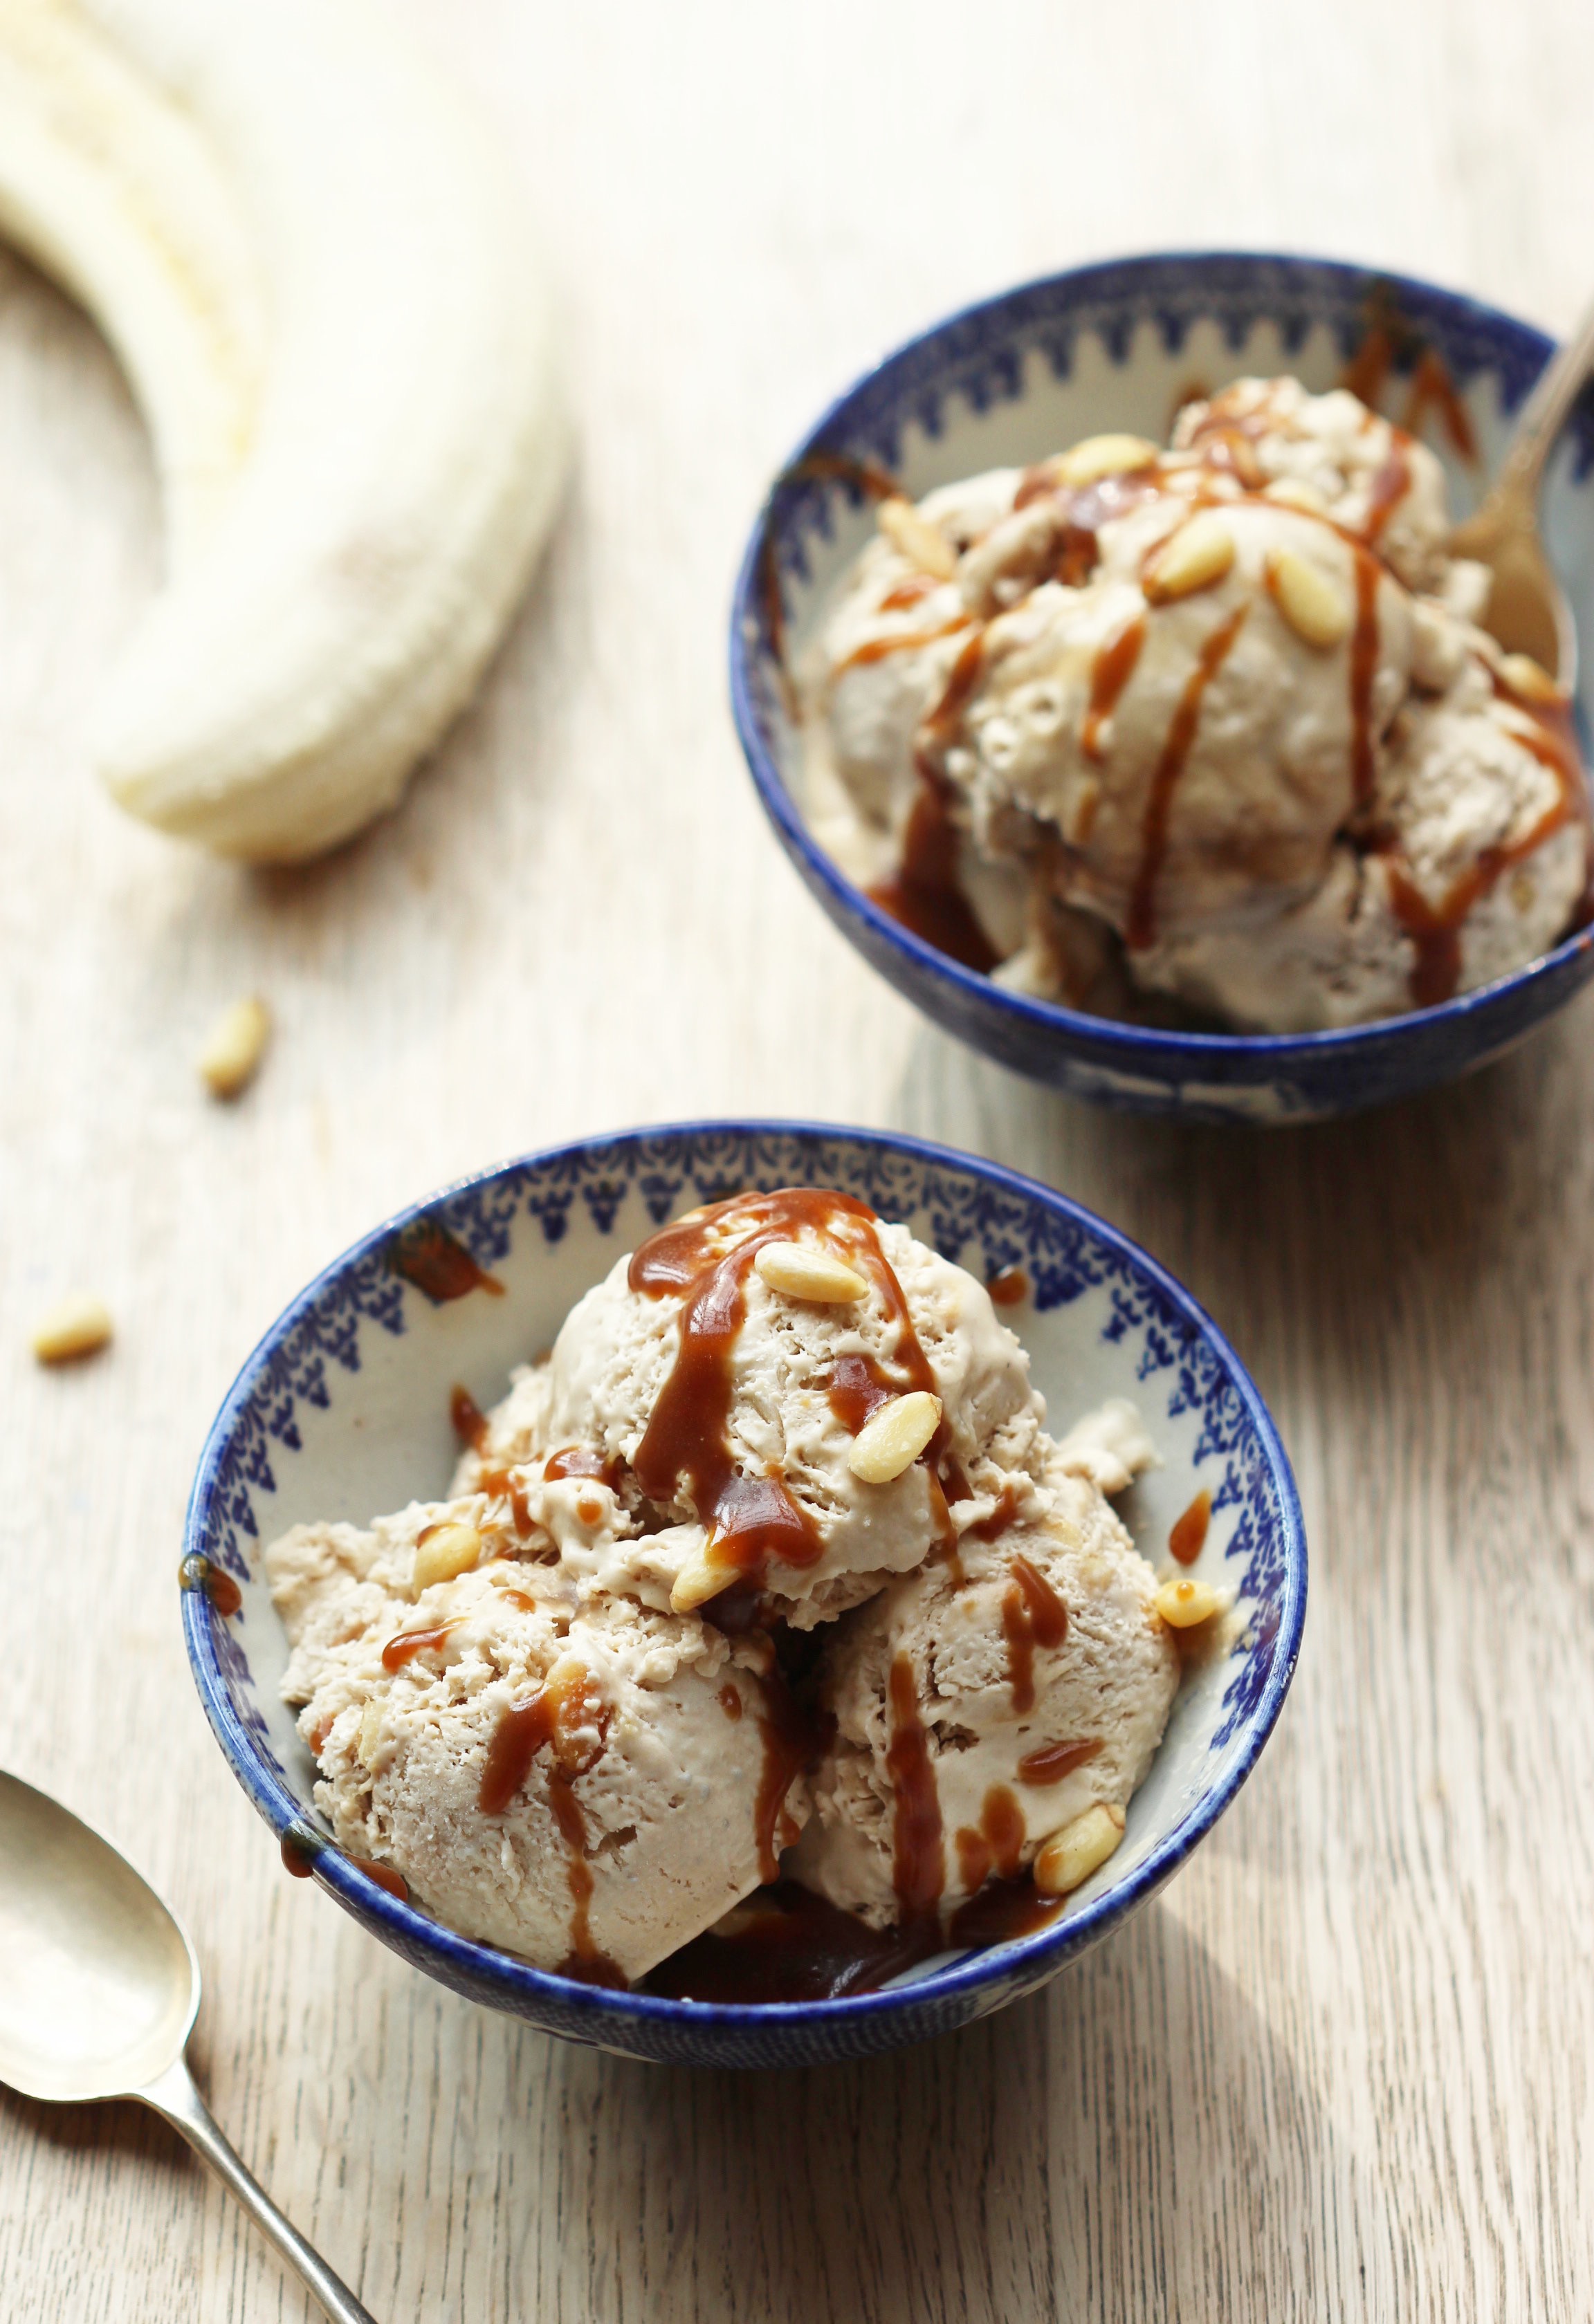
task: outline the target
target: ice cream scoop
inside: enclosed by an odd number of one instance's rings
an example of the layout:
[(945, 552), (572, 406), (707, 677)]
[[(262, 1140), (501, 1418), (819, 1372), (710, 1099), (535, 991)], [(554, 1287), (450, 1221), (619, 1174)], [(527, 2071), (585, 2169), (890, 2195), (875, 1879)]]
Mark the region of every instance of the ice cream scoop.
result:
[[(922, 1560), (929, 1544), (955, 1531), (950, 1511), (1036, 1459), (1045, 1407), (1030, 1386), (1027, 1358), (978, 1282), (852, 1198), (812, 1189), (790, 1189), (723, 1203), (673, 1223), (616, 1266), (570, 1313), (544, 1372), (526, 1375), (455, 1481), (465, 1489), (488, 1467), (536, 1452), (578, 1462), (609, 1499), (619, 1545), (601, 1580), (683, 1611), (737, 1592), (800, 1628), (830, 1618)], [(843, 1296), (814, 1296), (811, 1270), (822, 1263), (847, 1278)], [(861, 1441), (869, 1431), (878, 1457), (872, 1464)], [(894, 1455), (885, 1435), (907, 1428)]]
[(1011, 1881), (1032, 1868), (1043, 1845), (1098, 1806), (1120, 1814), (1148, 1769), (1178, 1683), (1177, 1654), (1155, 1608), (1156, 1579), (1097, 1489), (1084, 1479), (1059, 1476), (1051, 1489), (1012, 1497), (959, 1542), (956, 1562), (932, 1561), (848, 1618), (829, 1652), (823, 1693), (835, 1731), (814, 1777), (815, 1812), (791, 1861), (796, 1877), (876, 1928), (918, 1923), (947, 1928), (993, 1877)]
[[(267, 1566), (297, 1652), (286, 1685), (322, 1770), (316, 1799), (342, 1845), (397, 1871), (420, 1900), (452, 1926), (588, 1982), (624, 1984), (637, 1978), (767, 1878), (809, 1812), (803, 1772), (811, 1747), (765, 1639), (735, 1641), (691, 1618), (653, 1612), (625, 1596), (588, 1598), (583, 1605), (556, 1567), (496, 1559), (411, 1595), (368, 1533), (304, 1526), (272, 1545)], [(339, 1628), (353, 1633), (318, 1646), (296, 1611), (307, 1572), (325, 1577), (309, 1592), (324, 1639)]]

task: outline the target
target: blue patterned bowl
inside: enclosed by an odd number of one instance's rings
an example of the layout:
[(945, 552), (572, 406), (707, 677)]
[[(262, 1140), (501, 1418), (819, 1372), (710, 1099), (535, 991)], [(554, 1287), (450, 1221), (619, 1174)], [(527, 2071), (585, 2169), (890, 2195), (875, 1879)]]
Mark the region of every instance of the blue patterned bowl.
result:
[[(891, 470), (913, 495), (995, 466), (1026, 463), (1095, 431), (1126, 429), (1162, 440), (1175, 407), (1196, 382), (1210, 389), (1240, 374), (1293, 371), (1315, 390), (1334, 384), (1376, 313), (1393, 323), (1397, 349), (1382, 405), (1402, 417), (1421, 352), (1437, 353), (1465, 405), (1482, 459), (1471, 466), (1433, 431), (1459, 517), (1471, 507), (1552, 344), (1543, 333), (1492, 308), (1422, 282), (1324, 261), (1239, 253), (1150, 256), (1080, 269), (1012, 290), (937, 324), (873, 368), (821, 418), (783, 469), (755, 526), (737, 586), (729, 642), (734, 715), (758, 793), (786, 851), (828, 914), (874, 965), (932, 1019), (998, 1061), (1083, 1099), (1203, 1119), (1279, 1121), (1331, 1115), (1397, 1098), (1494, 1058), (1571, 996), (1594, 971), (1594, 930), (1581, 929), (1527, 969), (1441, 1006), (1348, 1031), (1281, 1038), (1172, 1032), (1123, 1024), (1012, 994), (911, 935), (848, 882), (808, 834), (800, 802), (799, 763), (771, 626), (780, 621), (788, 657), (799, 650), (826, 593), (873, 530), (872, 509), (854, 484), (795, 472), (817, 455), (839, 454)], [(1587, 401), (1551, 466), (1543, 503), (1546, 539), (1585, 641), (1594, 635), (1594, 410)], [(1585, 651), (1580, 717), (1586, 735), (1594, 696), (1594, 651)]]
[[(786, 2065), (857, 2056), (957, 2027), (1036, 1987), (1154, 1895), (1226, 1808), (1256, 1759), (1290, 1686), (1304, 1619), (1307, 1554), (1292, 1471), (1260, 1396), (1197, 1303), (1133, 1244), (1058, 1194), (985, 1162), (904, 1138), (775, 1123), (690, 1125), (626, 1133), (527, 1158), (468, 1179), (378, 1227), (325, 1270), (277, 1320), (244, 1367), (208, 1437), (188, 1513), (182, 1616), (192, 1670), (216, 1737), (248, 1796), (285, 1847), (375, 1937), (459, 1992), (571, 2038), (642, 2058), (717, 2065)], [(857, 1194), (985, 1277), (1016, 1265), (1028, 1273), (1031, 1296), (1013, 1314), (1058, 1426), (1111, 1393), (1139, 1402), (1165, 1461), (1124, 1503), (1137, 1541), (1159, 1563), (1172, 1523), (1205, 1486), (1214, 1511), (1199, 1567), (1237, 1584), (1245, 1623), (1241, 1642), (1186, 1676), (1150, 1776), (1132, 1803), (1121, 1849), (1043, 1933), (950, 1960), (885, 1990), (835, 2001), (747, 2008), (596, 1990), (459, 1935), (388, 1894), (331, 1844), (311, 1805), (315, 1768), (278, 1693), (288, 1648), (261, 1571), (260, 1550), (285, 1526), (315, 1517), (360, 1520), (442, 1490), (456, 1454), (447, 1401), (458, 1380), (485, 1406), (503, 1392), (511, 1366), (550, 1342), (570, 1305), (626, 1250), (681, 1209), (738, 1189), (815, 1182)]]

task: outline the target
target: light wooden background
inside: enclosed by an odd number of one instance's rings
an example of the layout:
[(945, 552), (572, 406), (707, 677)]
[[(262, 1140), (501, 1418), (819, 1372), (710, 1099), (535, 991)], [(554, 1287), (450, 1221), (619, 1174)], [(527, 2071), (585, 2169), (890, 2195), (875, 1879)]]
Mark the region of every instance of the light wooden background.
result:
[[(722, 635), (733, 562), (765, 478), (820, 401), (920, 321), (1034, 271), (1135, 247), (1231, 242), (1321, 250), (1429, 272), (1564, 328), (1593, 285), (1594, 14), (1583, 0), (986, 2), (703, 0), (561, 9), (532, 0), (410, 0), (513, 128), (563, 288), (582, 462), (552, 555), (479, 704), (394, 820), (330, 863), (288, 877), (218, 868), (128, 824), (89, 785), (76, 741), (104, 664), (158, 574), (159, 518), (141, 427), (92, 328), (22, 265), (0, 255), (0, 1760), (92, 1817), (171, 1896), (206, 1963), (199, 2064), (221, 2123), (379, 2319), (1035, 2324), (1035, 2319), (1586, 2319), (1594, 2308), (1594, 1001), (1473, 1084), (1361, 1122), (1266, 1135), (1188, 1130), (1087, 1112), (1002, 1074), (922, 1026), (829, 932), (761, 827), (726, 712)], [(1044, 1995), (944, 2043), (854, 2069), (738, 2080), (647, 2068), (562, 2045), (449, 1997), (362, 1936), (314, 1886), (292, 1883), (207, 1735), (181, 1650), (174, 1573), (187, 1481), (211, 1411), (255, 1336), (306, 1276), (386, 1208), (485, 1160), (613, 1124), (744, 1109), (907, 1126), (1040, 1173), (1143, 1238), (1216, 1312), (1271, 1397), (1302, 1480), (1315, 1565), (1304, 1660), (1277, 1738), (1237, 1808), (1162, 1902)], [(13, 2324), (301, 2319), (304, 2298), (162, 2126), (132, 2108), (53, 2113), (0, 2095), (0, 2307)], [(282, 1027), (266, 1074), (234, 1112), (203, 1102), (190, 1056), (217, 1006), (257, 985)], [(113, 1303), (116, 1347), (72, 1376), (40, 1375), (24, 1348), (35, 1309), (78, 1282)]]

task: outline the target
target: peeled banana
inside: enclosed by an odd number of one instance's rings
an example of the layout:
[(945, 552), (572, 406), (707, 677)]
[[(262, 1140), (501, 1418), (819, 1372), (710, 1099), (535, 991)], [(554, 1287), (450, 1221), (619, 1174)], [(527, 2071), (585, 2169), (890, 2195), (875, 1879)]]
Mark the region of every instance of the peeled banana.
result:
[(374, 0), (0, 0), (0, 227), (96, 315), (124, 365), (152, 432), (168, 521), (169, 577), (110, 678), (90, 738), (94, 759), (115, 796), (138, 816), (227, 855), (287, 862), (329, 850), (395, 801), (412, 768), (472, 692), (529, 576), (554, 515), (568, 448), (549, 293), (512, 170), (488, 124)]

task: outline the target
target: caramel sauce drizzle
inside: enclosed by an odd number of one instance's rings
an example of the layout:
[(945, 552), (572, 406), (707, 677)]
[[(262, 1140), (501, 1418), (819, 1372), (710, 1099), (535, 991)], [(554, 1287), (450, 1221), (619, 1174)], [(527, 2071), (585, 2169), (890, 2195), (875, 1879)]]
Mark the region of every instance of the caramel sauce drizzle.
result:
[(379, 1886), (402, 1903), (408, 1903), (410, 1895), (409, 1885), (402, 1873), (394, 1866), (382, 1860), (349, 1854), (347, 1860)]
[(592, 1479), (613, 1489), (618, 1485), (625, 1465), (617, 1457), (607, 1456), (595, 1448), (574, 1445), (553, 1452), (545, 1461), (543, 1473), (547, 1482), (576, 1478)]
[(1020, 1553), (1011, 1558), (1012, 1579), (1003, 1592), (1002, 1611), (1015, 1711), (1022, 1714), (1033, 1708), (1034, 1700), (1033, 1656), (1036, 1646), (1054, 1650), (1066, 1637), (1068, 1620), (1066, 1607), (1043, 1574)]
[(757, 1680), (765, 1706), (758, 1718), (763, 1752), (763, 1763), (755, 1809), (755, 1834), (761, 1881), (773, 1882), (777, 1876), (780, 1851), (797, 1839), (799, 1828), (785, 1804), (792, 1783), (816, 1761), (823, 1740), (816, 1726), (797, 1703), (778, 1669)]
[(435, 1305), (447, 1304), (479, 1288), (496, 1297), (505, 1296), (505, 1286), (480, 1268), (468, 1250), (431, 1213), (423, 1213), (395, 1233), (385, 1252), (387, 1270), (409, 1281)]
[(1362, 526), (1362, 537), (1369, 547), (1376, 545), (1382, 536), (1391, 515), (1411, 489), (1412, 473), (1408, 452), (1410, 439), (1402, 429), (1392, 427), (1391, 450), (1372, 481), (1368, 513)]
[(179, 1570), (180, 1587), (185, 1591), (201, 1591), (217, 1614), (224, 1618), (236, 1615), (241, 1609), (243, 1601), (241, 1588), (232, 1575), (202, 1553), (194, 1552), (184, 1557)]
[(1177, 1563), (1186, 1565), (1193, 1564), (1200, 1556), (1207, 1536), (1212, 1504), (1211, 1490), (1203, 1487), (1173, 1525), (1169, 1536), (1169, 1552)]
[(457, 1383), (450, 1394), (450, 1419), (457, 1436), (462, 1443), (480, 1454), (484, 1451), (488, 1434), (489, 1424), (468, 1389)]
[(1015, 1265), (1003, 1269), (988, 1279), (986, 1287), (992, 1301), (998, 1307), (1015, 1305), (1022, 1303), (1029, 1295), (1030, 1285), (1026, 1271), (1020, 1266)]
[[(558, 1973), (584, 1981), (612, 1986), (627, 1983), (618, 1967), (594, 1944), (588, 1915), (595, 1881), (588, 1862), (586, 1819), (573, 1787), (575, 1778), (589, 1770), (602, 1755), (608, 1710), (594, 1694), (588, 1674), (581, 1672), (546, 1683), (503, 1711), (489, 1744), (479, 1784), (477, 1804), (482, 1814), (499, 1815), (508, 1809), (527, 1781), (536, 1755), (546, 1744), (554, 1747), (546, 1781), (547, 1802), (566, 1846), (568, 1882), (571, 1897), (570, 1949)], [(595, 1722), (600, 1731), (596, 1749), (578, 1738), (580, 1728)]]
[(767, 501), (758, 559), (757, 591), (771, 651), (788, 712), (795, 720), (799, 706), (787, 668), (785, 609), (779, 572), (777, 540), (774, 520), (775, 503), (783, 487), (810, 481), (841, 481), (875, 501), (896, 496), (902, 490), (896, 479), (876, 463), (839, 452), (815, 452), (805, 456), (777, 478)]
[(1002, 1486), (990, 1516), (967, 1527), (968, 1536), (987, 1544), (995, 1543), (1012, 1526), (1018, 1513), (1020, 1495), (1011, 1483)]
[(1061, 1783), (1077, 1768), (1098, 1757), (1105, 1746), (1102, 1737), (1059, 1741), (1035, 1749), (1019, 1759), (1017, 1773), (1021, 1783), (1033, 1787), (1048, 1787)]
[(975, 617), (963, 613), (928, 631), (897, 632), (865, 640), (837, 665), (835, 675), (838, 678), (849, 669), (873, 665), (897, 653), (919, 650), (969, 628)]
[(897, 1652), (891, 1665), (888, 1685), (892, 1732), (885, 1760), (894, 1794), (893, 1840), (894, 1886), (899, 1907), (899, 1924), (908, 1928), (936, 1922), (946, 1876), (944, 1837), (938, 1786), (921, 1715), (912, 1660), (905, 1652)]
[(959, 868), (959, 836), (950, 813), (949, 788), (938, 762), (978, 680), (983, 665), (984, 626), (978, 628), (959, 651), (939, 704), (921, 725), (914, 754), (919, 787), (905, 831), (902, 861), (894, 875), (866, 890), (869, 899), (915, 936), (978, 973), (988, 973), (1000, 958), (975, 915), (962, 889)]
[(1169, 819), (1173, 796), (1196, 737), (1204, 694), (1233, 648), (1250, 610), (1246, 601), (1207, 637), (1183, 690), (1152, 779), (1143, 822), (1141, 856), (1130, 898), (1125, 940), (1130, 950), (1146, 949), (1155, 940), (1155, 888), (1166, 851)]
[(972, 1895), (982, 1888), (993, 1871), (1003, 1880), (1014, 1880), (1018, 1874), (1026, 1831), (1025, 1819), (1014, 1793), (1006, 1785), (992, 1785), (986, 1793), (978, 1828), (959, 1828), (955, 1841), (962, 1886)]
[[(677, 1353), (632, 1464), (644, 1493), (663, 1504), (686, 1499), (709, 1534), (727, 1582), (759, 1582), (774, 1560), (802, 1570), (816, 1563), (824, 1546), (811, 1518), (793, 1501), (779, 1475), (748, 1475), (740, 1469), (727, 1434), (735, 1388), (732, 1354), (746, 1315), (746, 1285), (758, 1250), (770, 1242), (800, 1239), (804, 1230), (837, 1247), (870, 1283), (897, 1333), (891, 1369), (860, 1358), (829, 1383), (833, 1409), (867, 1412), (885, 1396), (934, 1387), (934, 1376), (914, 1333), (902, 1289), (880, 1247), (872, 1210), (857, 1198), (830, 1190), (789, 1188), (732, 1198), (661, 1231), (638, 1248), (628, 1267), (629, 1286), (644, 1296), (681, 1298)], [(933, 1470), (947, 1450), (944, 1423), (922, 1457)]]
[(1107, 755), (1101, 736), (1137, 663), (1147, 629), (1144, 615), (1136, 615), (1098, 651), (1093, 662), (1089, 704), (1081, 731), (1080, 746), (1084, 756), (1099, 764)]
[(906, 829), (901, 862), (894, 874), (867, 889), (867, 897), (911, 933), (955, 961), (980, 973), (989, 973), (1000, 958), (968, 903), (959, 875), (959, 838), (941, 782), (922, 775)]
[(919, 602), (943, 585), (935, 576), (926, 573), (911, 575), (893, 586), (879, 601), (879, 611), (904, 610)]
[(384, 1669), (391, 1674), (395, 1674), (422, 1652), (431, 1650), (441, 1645), (457, 1624), (452, 1621), (399, 1632), (387, 1641), (382, 1651), (381, 1660)]

